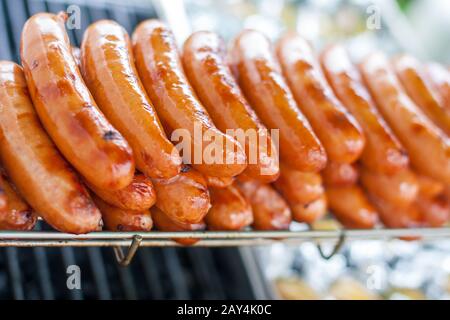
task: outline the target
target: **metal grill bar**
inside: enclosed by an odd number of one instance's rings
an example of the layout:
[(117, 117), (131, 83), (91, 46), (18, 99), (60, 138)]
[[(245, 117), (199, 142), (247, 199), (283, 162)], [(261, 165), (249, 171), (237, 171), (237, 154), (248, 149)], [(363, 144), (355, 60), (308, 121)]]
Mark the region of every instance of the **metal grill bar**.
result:
[(25, 298), (24, 291), (22, 284), (22, 277), (20, 269), (20, 265), (18, 257), (18, 253), (16, 248), (7, 248), (6, 255), (7, 253), (7, 261), (8, 269), (10, 276), (11, 284), (13, 291), (13, 293), (15, 300), (22, 300)]

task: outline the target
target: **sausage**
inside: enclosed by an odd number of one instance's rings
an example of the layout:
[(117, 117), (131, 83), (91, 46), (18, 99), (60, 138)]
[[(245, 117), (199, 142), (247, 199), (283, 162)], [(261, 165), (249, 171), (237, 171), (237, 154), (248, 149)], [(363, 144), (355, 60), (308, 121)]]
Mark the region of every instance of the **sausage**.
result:
[(131, 148), (119, 132), (108, 122), (100, 111), (84, 83), (72, 54), (68, 36), (64, 28), (64, 16), (45, 13), (40, 13), (31, 17), (24, 25), (21, 42), (21, 58), (30, 94), (39, 117), (46, 130), (58, 148), (64, 156), (86, 180), (100, 188), (108, 189), (120, 189), (130, 184), (134, 173), (134, 162)]
[[(201, 231), (206, 228), (206, 224), (202, 221), (198, 223), (193, 224), (189, 224), (183, 223), (178, 220), (173, 220), (166, 214), (156, 207), (152, 207), (151, 212), (153, 219), (155, 225), (158, 230), (166, 232), (171, 232), (194, 231)], [(173, 240), (183, 245), (192, 245), (199, 241), (198, 239), (190, 238), (177, 238)]]
[(46, 222), (59, 231), (73, 233), (85, 233), (97, 230), (101, 222), (101, 216), (84, 186), (80, 182), (78, 177), (62, 157), (42, 127), (31, 102), (22, 69), (17, 65), (11, 62), (1, 61), (0, 66), (0, 153), (1, 161), (9, 176), (20, 193), (31, 206)]
[(245, 152), (237, 141), (231, 137), (222, 133), (216, 128), (204, 107), (197, 98), (184, 74), (173, 35), (170, 29), (160, 21), (154, 20), (147, 20), (138, 25), (133, 35), (133, 46), (137, 70), (163, 124), (166, 129), (172, 133), (172, 141), (182, 138), (181, 146), (188, 145), (189, 153), (183, 147), (183, 159), (205, 175), (221, 177), (230, 177), (238, 175), (246, 168), (246, 159)]
[(241, 230), (253, 223), (253, 216), (251, 206), (241, 193), (238, 188), (232, 185), (226, 188), (211, 188), (209, 189), (211, 201), (211, 207), (205, 218), (206, 226), (211, 230)]
[(0, 186), (6, 199), (6, 207), (0, 210), (0, 230), (22, 230), (24, 231), (33, 229), (37, 221), (37, 216), (33, 212), (31, 208), (15, 190), (5, 177), (1, 177)]
[(412, 204), (415, 200), (418, 194), (419, 186), (416, 176), (411, 170), (407, 169), (399, 172), (393, 175), (384, 175), (375, 173), (365, 168), (361, 168), (360, 173), (360, 180), (363, 186), (367, 191), (367, 192), (376, 197), (389, 202), (396, 206), (400, 206), (404, 207)]
[(223, 178), (217, 177), (208, 176), (204, 176), (205, 179), (208, 187), (219, 188), (225, 188), (233, 184), (233, 183), (235, 179), (232, 177), (227, 177)]
[(79, 69), (81, 69), (81, 52), (80, 48), (72, 46), (71, 48), (71, 52), (75, 61), (76, 64)]
[(273, 54), (270, 41), (261, 33), (251, 30), (245, 30), (237, 36), (233, 43), (229, 58), (232, 70), (245, 96), (248, 100), (259, 118), (268, 129), (279, 130), (279, 153), (282, 161), (291, 165), (294, 169), (309, 172), (318, 172), (325, 166), (327, 159), (325, 151), (321, 143), (316, 136), (307, 120), (298, 108), (287, 85), (279, 71), (279, 67)]
[(292, 217), (295, 221), (308, 223), (312, 223), (319, 220), (326, 215), (327, 211), (327, 205), (328, 207), (326, 195), (322, 194), (320, 197), (308, 203), (288, 203), (290, 207), (292, 213)]
[(444, 105), (444, 101), (428, 79), (423, 66), (417, 59), (409, 55), (402, 55), (393, 59), (392, 65), (402, 85), (406, 92), (418, 107), (420, 107), (427, 117), (437, 125), (446, 135), (450, 135), (450, 108), (446, 108)]
[(422, 215), (422, 220), (426, 226), (435, 227), (441, 227), (449, 221), (450, 215), (450, 204), (444, 193), (440, 193), (431, 197), (420, 193), (416, 201), (417, 206)]
[(300, 108), (306, 116), (326, 150), (329, 160), (339, 163), (351, 163), (359, 158), (364, 148), (365, 138), (357, 122), (336, 97), (327, 82), (321, 70), (320, 65), (307, 41), (295, 34), (287, 34), (280, 39), (277, 46), (277, 54), (287, 81)]
[(358, 169), (355, 164), (345, 164), (347, 163), (342, 164), (333, 162), (328, 162), (326, 167), (322, 172), (323, 181), (326, 186), (336, 187), (341, 186), (345, 187), (346, 186), (351, 186), (357, 183), (359, 177), (359, 173)]
[(4, 180), (2, 176), (0, 176), (0, 212), (1, 212), (7, 208), (7, 198), (4, 190), (3, 187), (2, 188), (4, 182), (2, 181)]
[(125, 210), (142, 211), (148, 209), (154, 205), (156, 201), (156, 194), (151, 179), (142, 174), (136, 173), (131, 184), (120, 190), (116, 190), (100, 189), (94, 186), (88, 184), (88, 187), (100, 198), (107, 203), (118, 208)]
[(293, 203), (307, 204), (317, 199), (324, 194), (324, 190), (320, 174), (316, 173), (298, 171), (291, 168), (282, 162), (280, 167), (281, 171), (280, 176), (274, 183), (275, 188), (277, 189), (288, 202)]
[(223, 40), (216, 33), (201, 31), (192, 34), (185, 42), (182, 59), (185, 72), (192, 86), (214, 122), (221, 131), (225, 133), (230, 130), (237, 130), (233, 136), (245, 149), (248, 163), (245, 173), (251, 178), (268, 183), (277, 179), (279, 171), (277, 151), (266, 128), (261, 123), (242, 94), (238, 85), (232, 75), (225, 60), (226, 51)]
[(181, 158), (177, 150), (167, 138), (157, 115), (138, 77), (133, 60), (132, 50), (128, 34), (121, 26), (111, 20), (101, 20), (89, 26), (85, 32), (81, 48), (81, 71), (85, 82), (102, 112), (112, 124), (125, 138), (132, 148), (137, 168), (146, 175), (153, 178), (170, 178), (175, 176), (179, 173), (181, 166)]
[(357, 184), (352, 186), (344, 187), (326, 187), (326, 195), (328, 200), (328, 204), (330, 209), (339, 222), (347, 228), (364, 229), (372, 229), (378, 221), (378, 214), (376, 210), (369, 201), (362, 190)]
[(256, 230), (288, 230), (292, 219), (290, 210), (288, 205), (282, 197), (268, 184), (262, 184), (256, 181), (239, 181), (236, 185), (251, 205), (253, 214), (253, 222), (252, 227)]
[(129, 231), (150, 231), (153, 225), (153, 223), (149, 209), (139, 210), (138, 211), (119, 208), (111, 205), (102, 200), (101, 198), (95, 195), (92, 195), (95, 203), (101, 211), (105, 229), (111, 231), (120, 231), (124, 232)]
[(450, 151), (449, 140), (423, 113), (404, 92), (393, 71), (390, 67), (389, 63), (386, 57), (383, 53), (379, 52), (370, 55), (359, 65), (364, 79), (370, 90), (377, 104), (379, 111), (390, 126), (402, 144), (408, 152), (411, 163), (414, 169), (423, 174), (445, 183), (450, 183)]
[(333, 45), (324, 50), (321, 56), (321, 61), (325, 75), (335, 93), (340, 100), (356, 119), (362, 128), (366, 139), (366, 143), (361, 156), (361, 161), (366, 167), (375, 172), (385, 174), (393, 174), (407, 168), (409, 160), (406, 152), (379, 113), (369, 93), (364, 84), (360, 73), (356, 66), (351, 61), (344, 47), (339, 45)]
[(209, 194), (204, 177), (197, 171), (188, 167), (184, 167), (179, 175), (170, 179), (153, 179), (153, 183), (156, 191), (156, 206), (172, 219), (182, 223), (191, 224), (200, 223), (211, 207)]
[(429, 197), (433, 197), (445, 192), (445, 185), (442, 183), (426, 176), (418, 174), (416, 174), (418, 186), (419, 186), (419, 194), (422, 195)]
[(431, 81), (433, 85), (436, 89), (442, 100), (445, 108), (450, 109), (450, 72), (443, 66), (437, 63), (429, 63), (426, 67), (426, 72)]
[(422, 215), (418, 209), (415, 205), (400, 206), (379, 198), (369, 193), (369, 198), (371, 202), (375, 207), (379, 215), (381, 221), (386, 227), (391, 228), (408, 228), (423, 227)]

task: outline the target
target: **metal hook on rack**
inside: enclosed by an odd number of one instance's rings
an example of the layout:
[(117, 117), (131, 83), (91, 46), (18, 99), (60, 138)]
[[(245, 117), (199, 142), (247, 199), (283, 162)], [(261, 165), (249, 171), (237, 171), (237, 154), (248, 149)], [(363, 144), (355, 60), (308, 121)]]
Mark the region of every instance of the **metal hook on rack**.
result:
[(338, 241), (335, 245), (333, 249), (329, 254), (325, 254), (323, 251), (322, 246), (319, 244), (317, 244), (317, 248), (321, 257), (326, 260), (327, 260), (331, 259), (334, 255), (338, 253), (343, 246), (345, 242), (346, 236), (344, 232), (341, 232)]
[(114, 250), (115, 256), (117, 261), (119, 265), (123, 267), (127, 267), (131, 262), (137, 251), (143, 239), (141, 235), (135, 235), (130, 246), (126, 255), (124, 253), (122, 247), (118, 246), (113, 248)]

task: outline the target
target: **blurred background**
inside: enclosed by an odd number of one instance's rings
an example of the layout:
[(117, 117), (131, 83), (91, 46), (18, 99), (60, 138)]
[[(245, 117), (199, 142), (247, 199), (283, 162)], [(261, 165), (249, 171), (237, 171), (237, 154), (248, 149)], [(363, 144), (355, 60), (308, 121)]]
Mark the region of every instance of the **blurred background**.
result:
[[(83, 299), (87, 298), (116, 299), (147, 299), (151, 298), (168, 299), (185, 298), (216, 299), (267, 298), (302, 299), (450, 299), (450, 240), (438, 240), (431, 242), (380, 239), (345, 243), (341, 251), (329, 259), (324, 259), (313, 242), (295, 246), (277, 244), (267, 247), (210, 249), (206, 248), (141, 248), (130, 267), (125, 269), (116, 265), (111, 249), (35, 248), (18, 249), (14, 248), (0, 249), (0, 299)], [(256, 28), (274, 40), (286, 30), (295, 30), (309, 39), (318, 50), (328, 43), (338, 41), (346, 44), (354, 58), (358, 59), (373, 50), (380, 49), (390, 54), (406, 51), (424, 60), (436, 60), (448, 65), (450, 61), (450, 0), (245, 0), (129, 0), (125, 1), (81, 0), (0, 0), (0, 59), (17, 60), (22, 25), (31, 14), (44, 11), (55, 12), (64, 10), (71, 14), (79, 14), (79, 24), (68, 32), (73, 45), (79, 46), (85, 28), (95, 20), (107, 18), (116, 20), (131, 32), (139, 21), (150, 18), (164, 19), (171, 26), (180, 44), (192, 31), (205, 29), (216, 31), (228, 41), (243, 28)], [(66, 288), (67, 268), (70, 264), (80, 266), (83, 276), (81, 290), (70, 290)], [(320, 229), (339, 228), (331, 219), (315, 227)], [(331, 244), (322, 248), (326, 252), (331, 252)], [(295, 225), (300, 229), (305, 226)]]

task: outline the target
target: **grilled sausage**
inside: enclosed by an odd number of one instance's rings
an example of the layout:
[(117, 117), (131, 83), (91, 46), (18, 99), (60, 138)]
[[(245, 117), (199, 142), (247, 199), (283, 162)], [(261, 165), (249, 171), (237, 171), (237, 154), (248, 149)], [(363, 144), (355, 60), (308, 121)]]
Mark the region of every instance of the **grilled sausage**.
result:
[(336, 187), (341, 186), (345, 187), (346, 186), (351, 186), (358, 182), (357, 181), (359, 177), (359, 173), (358, 169), (355, 164), (343, 164), (332, 162), (328, 162), (326, 167), (322, 172), (323, 181), (326, 186)]
[(388, 201), (379, 198), (369, 193), (368, 195), (371, 202), (376, 208), (379, 215), (381, 221), (386, 227), (391, 228), (410, 228), (419, 227), (423, 226), (423, 222), (421, 213), (415, 205), (399, 206)]
[(324, 193), (319, 198), (308, 203), (288, 203), (290, 207), (292, 214), (292, 218), (296, 221), (300, 222), (311, 223), (315, 222), (319, 220), (326, 215), (327, 211), (327, 199)]
[(134, 172), (134, 162), (131, 149), (120, 133), (115, 129), (111, 125), (97, 108), (96, 104), (84, 83), (72, 54), (68, 36), (64, 28), (64, 16), (45, 13), (39, 13), (30, 18), (24, 25), (21, 42), (21, 57), (27, 82), (33, 102), (40, 119), (46, 130), (58, 148), (64, 156), (80, 173), (87, 180), (92, 184), (100, 188), (120, 189), (126, 186), (131, 182)]
[(205, 179), (208, 187), (219, 188), (225, 188), (233, 184), (233, 183), (235, 179), (231, 177), (222, 178), (209, 176), (204, 176)]
[(444, 105), (444, 101), (428, 79), (424, 69), (420, 62), (415, 58), (409, 55), (402, 55), (393, 59), (393, 67), (402, 85), (406, 92), (416, 104), (416, 105), (420, 107), (427, 117), (435, 123), (442, 131), (448, 135), (450, 134), (450, 108), (446, 108)]
[(245, 173), (252, 178), (264, 182), (273, 182), (278, 176), (279, 171), (278, 162), (278, 154), (267, 130), (261, 123), (242, 94), (225, 61), (225, 46), (222, 39), (212, 32), (202, 31), (193, 34), (185, 41), (183, 55), (183, 63), (185, 72), (189, 80), (212, 119), (219, 129), (226, 134), (229, 129), (236, 130), (232, 136), (245, 148), (248, 163)]
[(422, 220), (426, 226), (435, 227), (440, 227), (449, 221), (450, 215), (450, 204), (447, 198), (443, 192), (432, 197), (418, 193), (419, 195), (416, 201), (417, 206), (422, 215)]
[(365, 139), (359, 126), (351, 114), (349, 114), (332, 92), (321, 70), (320, 65), (314, 54), (312, 49), (306, 40), (295, 34), (287, 34), (278, 42), (277, 53), (286, 79), (301, 110), (305, 114), (326, 150), (329, 160), (339, 163), (351, 163), (358, 159), (363, 150)]
[(178, 134), (183, 138), (182, 145), (187, 145), (191, 152), (183, 151), (183, 159), (192, 165), (202, 173), (209, 176), (226, 177), (236, 176), (246, 168), (246, 157), (244, 151), (237, 141), (221, 132), (216, 128), (204, 107), (198, 100), (184, 74), (173, 35), (169, 28), (161, 22), (156, 20), (148, 20), (140, 24), (136, 29), (133, 35), (133, 44), (136, 66), (145, 88), (150, 97), (165, 128), (172, 133), (172, 140), (180, 138)]
[(378, 220), (378, 213), (369, 201), (360, 187), (356, 185), (352, 186), (346, 187), (326, 187), (326, 193), (329, 207), (339, 222), (343, 224), (346, 228), (365, 229), (370, 229), (374, 227)]
[(179, 175), (170, 179), (153, 179), (156, 195), (156, 206), (169, 216), (172, 220), (187, 224), (193, 224), (201, 222), (210, 208), (210, 198), (205, 179), (201, 174), (194, 169), (188, 167), (184, 167)]
[(0, 176), (0, 212), (7, 208), (7, 198), (4, 190), (2, 186), (3, 186), (3, 180), (4, 180), (2, 176)]
[(279, 129), (279, 151), (281, 159), (297, 170), (311, 172), (318, 172), (325, 166), (327, 158), (324, 150), (320, 142), (312, 130), (308, 122), (297, 106), (287, 85), (284, 81), (279, 71), (279, 67), (273, 54), (270, 42), (263, 34), (252, 30), (245, 30), (238, 35), (234, 42), (230, 55), (232, 70), (244, 94), (251, 104), (259, 118), (268, 129)]
[(379, 52), (370, 55), (361, 63), (360, 67), (363, 77), (376, 101), (379, 110), (394, 132), (408, 152), (411, 163), (415, 170), (422, 174), (427, 175), (435, 179), (446, 183), (450, 183), (450, 151), (449, 140), (423, 113), (411, 100), (405, 93), (402, 88), (389, 64), (387, 59), (384, 54)]
[(254, 181), (239, 181), (236, 185), (251, 205), (253, 213), (253, 222), (252, 227), (256, 230), (288, 230), (291, 220), (291, 212), (286, 202), (270, 185), (264, 184)]
[(72, 46), (71, 49), (72, 54), (76, 64), (78, 67), (79, 68), (81, 69), (81, 50), (77, 47)]
[(450, 109), (450, 71), (443, 66), (437, 63), (431, 63), (426, 66), (426, 72), (430, 79), (433, 85), (438, 92), (443, 102), (445, 108)]
[(445, 185), (442, 183), (426, 176), (418, 174), (416, 174), (417, 181), (419, 188), (419, 194), (429, 197), (433, 197), (445, 192)]
[(37, 217), (32, 211), (30, 207), (14, 189), (4, 176), (0, 182), (0, 186), (6, 199), (6, 207), (0, 210), (0, 230), (29, 230), (33, 229), (37, 221)]
[(181, 158), (177, 150), (167, 138), (157, 115), (138, 77), (133, 60), (132, 48), (127, 32), (115, 22), (107, 20), (102, 20), (93, 24), (85, 31), (81, 51), (81, 69), (83, 77), (98, 106), (108, 119), (127, 140), (133, 150), (137, 168), (146, 175), (153, 178), (171, 178), (179, 173), (181, 166)]
[[(151, 212), (153, 219), (155, 225), (158, 230), (166, 232), (171, 232), (194, 231), (203, 231), (206, 227), (205, 223), (202, 221), (198, 223), (193, 224), (189, 224), (183, 223), (178, 220), (173, 220), (167, 215), (156, 207), (151, 208)], [(177, 238), (173, 240), (183, 245), (192, 245), (199, 241), (199, 240), (191, 238)]]
[(361, 168), (360, 175), (360, 179), (363, 186), (370, 194), (388, 202), (396, 206), (402, 206), (404, 207), (412, 204), (418, 195), (419, 187), (416, 176), (411, 170), (406, 169), (393, 175), (384, 175), (375, 173), (365, 168)]
[(336, 95), (347, 109), (351, 112), (363, 129), (366, 139), (366, 143), (361, 156), (361, 162), (372, 171), (384, 174), (393, 174), (404, 169), (408, 166), (408, 157), (405, 150), (401, 145), (377, 110), (375, 105), (369, 93), (364, 84), (358, 69), (351, 61), (344, 47), (335, 45), (328, 48), (322, 53), (321, 58), (322, 65), (326, 76)]
[(19, 66), (11, 62), (2, 61), (0, 65), (0, 153), (1, 161), (9, 176), (25, 199), (38, 214), (48, 223), (58, 230), (71, 233), (84, 233), (96, 230), (101, 222), (101, 216), (84, 187), (77, 176), (61, 156), (41, 125), (31, 102), (22, 70)]
[(151, 179), (142, 174), (135, 174), (135, 175), (131, 184), (120, 190), (114, 190), (100, 189), (94, 186), (88, 184), (89, 188), (99, 197), (104, 201), (112, 206), (125, 210), (142, 211), (148, 209), (154, 205), (156, 200), (156, 195)]
[(209, 189), (211, 201), (211, 207), (205, 218), (205, 221), (208, 229), (215, 230), (241, 230), (250, 225), (253, 221), (253, 216), (251, 206), (236, 186), (232, 185), (226, 188), (211, 188)]
[(111, 231), (150, 231), (153, 225), (153, 223), (149, 209), (140, 210), (136, 211), (132, 210), (122, 209), (111, 205), (107, 203), (97, 196), (96, 195), (92, 195), (95, 203), (101, 211), (105, 229)]

